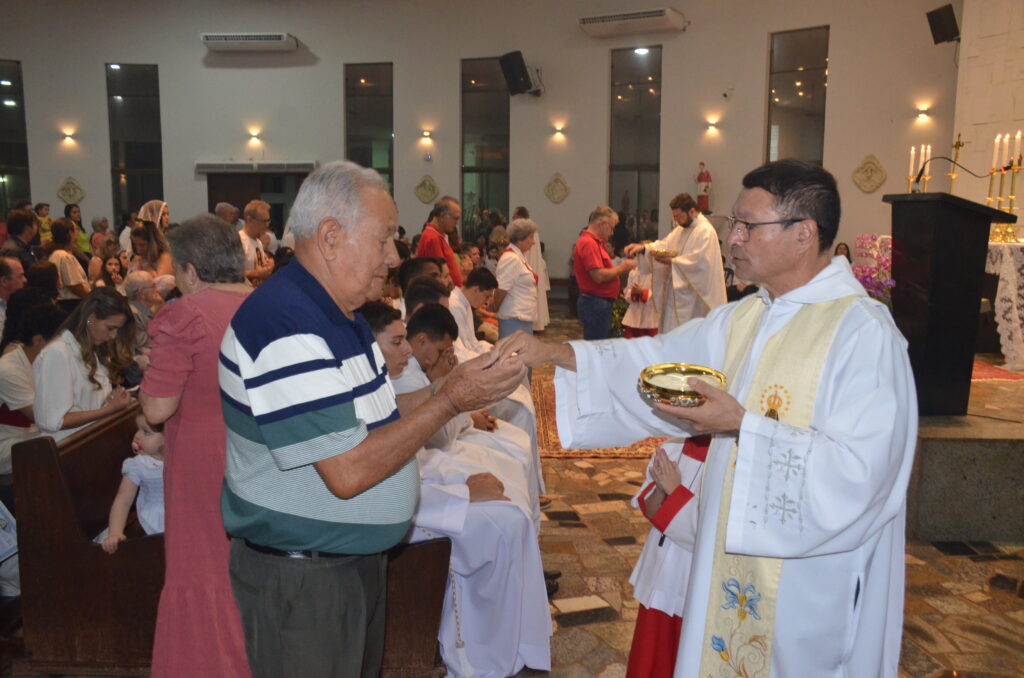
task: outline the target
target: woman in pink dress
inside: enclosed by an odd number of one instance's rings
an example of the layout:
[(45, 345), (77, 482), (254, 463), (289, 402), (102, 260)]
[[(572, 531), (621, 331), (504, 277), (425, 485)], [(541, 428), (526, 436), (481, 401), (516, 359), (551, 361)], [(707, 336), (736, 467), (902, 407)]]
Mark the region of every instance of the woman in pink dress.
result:
[(223, 528), (220, 510), (220, 495), (225, 466), (225, 425), (222, 418), (218, 380), (218, 359), (221, 340), (233, 315), (251, 289), (244, 281), (243, 251), (236, 230), (210, 214), (189, 219), (168, 234), (176, 282), (184, 297), (167, 305), (150, 321), (150, 364), (140, 389), (140, 403), (149, 422), (165, 423), (165, 516), (166, 574), (157, 619), (152, 668), (153, 678), (191, 676), (246, 677), (250, 676), (240, 618), (228, 576), (229, 540)]

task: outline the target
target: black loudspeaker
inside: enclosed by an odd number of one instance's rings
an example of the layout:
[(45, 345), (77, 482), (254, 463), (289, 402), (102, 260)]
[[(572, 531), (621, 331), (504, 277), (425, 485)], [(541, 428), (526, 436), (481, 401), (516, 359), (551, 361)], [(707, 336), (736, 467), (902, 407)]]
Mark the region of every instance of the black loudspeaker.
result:
[(959, 41), (960, 33), (952, 4), (949, 4), (926, 13), (934, 43), (939, 44), (945, 42)]
[(539, 91), (533, 82), (521, 51), (514, 51), (498, 57), (500, 64), (510, 95), (515, 95), (523, 93), (528, 93), (539, 95)]

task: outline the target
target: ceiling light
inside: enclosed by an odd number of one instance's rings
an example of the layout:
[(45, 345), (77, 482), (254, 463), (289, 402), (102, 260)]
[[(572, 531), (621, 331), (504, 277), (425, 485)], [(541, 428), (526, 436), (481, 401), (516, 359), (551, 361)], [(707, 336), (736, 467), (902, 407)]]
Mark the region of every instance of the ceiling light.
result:
[(648, 92), (653, 95), (654, 94), (656, 94), (656, 90), (653, 88), (649, 88)]
[(777, 97), (775, 97), (774, 100), (775, 103), (779, 103), (780, 101), (781, 100)]
[(798, 96), (804, 97), (804, 92), (802, 91), (798, 91)]
[(796, 81), (795, 84), (795, 86), (799, 87), (802, 86), (802, 82), (800, 81)]
[(634, 53), (642, 56), (648, 54), (649, 50), (650, 49), (643, 47), (638, 48), (634, 49)]
[(114, 101), (120, 102), (123, 101), (123, 97), (119, 95), (114, 95), (113, 97)]
[(120, 70), (121, 68), (122, 67), (118, 64), (110, 64), (109, 67), (112, 70)]
[(3, 101), (4, 106), (13, 107), (17, 105), (16, 101), (11, 99), (7, 99)]
[(648, 76), (648, 81), (653, 81), (654, 79), (654, 77), (652, 76)]
[(366, 79), (364, 78), (359, 78), (359, 83), (362, 84), (366, 84)]
[(12, 85), (12, 82), (8, 80), (0, 80), (0, 86), (3, 86), (8, 87)]

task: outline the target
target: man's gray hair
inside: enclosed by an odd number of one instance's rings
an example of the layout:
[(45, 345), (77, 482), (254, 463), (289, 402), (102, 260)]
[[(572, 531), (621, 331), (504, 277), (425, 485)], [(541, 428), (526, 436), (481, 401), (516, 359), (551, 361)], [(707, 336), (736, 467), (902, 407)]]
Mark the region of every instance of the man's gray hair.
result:
[(511, 244), (516, 244), (524, 240), (539, 230), (537, 225), (531, 219), (520, 218), (512, 221), (507, 228), (507, 238)]
[(214, 214), (218, 217), (227, 221), (227, 216), (236, 214), (239, 210), (235, 206), (227, 202), (218, 202), (214, 209)]
[(376, 171), (364, 168), (350, 161), (335, 161), (316, 169), (303, 181), (289, 215), (292, 231), (297, 240), (315, 237), (319, 225), (325, 218), (335, 218), (344, 228), (351, 228), (358, 220), (362, 201), (367, 191), (376, 189), (387, 192), (387, 185)]
[(176, 228), (168, 231), (167, 238), (173, 260), (176, 267), (183, 268), (187, 264), (192, 264), (200, 280), (209, 283), (235, 283), (244, 281), (245, 259), (239, 233), (234, 226), (211, 214), (203, 213), (184, 221)]
[(103, 223), (107, 221), (106, 217), (98, 216), (100, 217), (93, 217), (91, 220), (91, 226), (94, 232), (98, 232), (98, 227), (102, 225)]
[(151, 272), (145, 271), (133, 271), (126, 276), (124, 283), (125, 296), (132, 300), (143, 289), (154, 287), (154, 278)]

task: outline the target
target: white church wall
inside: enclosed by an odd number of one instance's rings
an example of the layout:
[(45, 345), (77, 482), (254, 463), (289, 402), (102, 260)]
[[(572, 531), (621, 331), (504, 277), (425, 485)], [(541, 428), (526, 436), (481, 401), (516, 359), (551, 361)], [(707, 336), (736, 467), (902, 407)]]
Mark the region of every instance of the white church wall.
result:
[[(965, 145), (959, 158), (963, 164), (977, 173), (987, 172), (992, 165), (993, 144), (997, 134), (1015, 133), (1024, 127), (1024, 3), (1019, 0), (964, 0), (963, 17), (961, 24), (960, 76), (957, 89), (955, 130), (961, 133)], [(957, 194), (984, 204), (990, 182), (971, 178), (961, 172), (957, 180)], [(1024, 193), (1024, 177), (1018, 176), (1018, 194)], [(1009, 149), (1012, 154), (1015, 143), (1011, 140)], [(993, 191), (998, 194), (998, 176)], [(1003, 194), (1009, 195), (1009, 183)]]
[[(621, 0), (560, 0), (410, 2), (401, 0), (186, 1), (167, 3), (108, 0), (103, 3), (0, 0), (7, 35), (29, 36), (0, 46), (0, 58), (20, 60), (23, 68), (33, 199), (59, 204), (54, 192), (69, 175), (85, 186), (84, 216), (112, 213), (104, 63), (154, 63), (159, 66), (165, 194), (176, 220), (206, 209), (206, 179), (193, 173), (197, 160), (331, 161), (344, 150), (344, 63), (391, 61), (394, 65), (395, 185), (401, 223), (414, 234), (429, 210), (412, 193), (423, 174), (431, 174), (443, 193), (458, 195), (460, 171), (460, 59), (522, 50), (531, 66), (541, 67), (546, 91), (540, 98), (520, 95), (511, 100), (510, 204), (527, 204), (543, 231), (552, 278), (565, 277), (573, 241), (592, 207), (608, 202), (610, 49), (640, 45), (663, 45), (660, 209), (662, 233), (670, 227), (667, 202), (676, 192), (693, 191), (698, 161), (706, 162), (714, 177), (713, 210), (728, 214), (744, 173), (764, 161), (769, 32), (830, 24), (830, 68), (823, 163), (837, 176), (844, 199), (843, 241), (862, 231), (888, 232), (889, 212), (880, 195), (905, 190), (906, 151), (912, 143), (948, 144), (951, 138), (956, 77), (952, 45), (933, 45), (924, 15), (936, 1), (748, 0), (672, 2), (692, 21), (687, 32), (597, 39), (584, 35), (575, 24), (580, 16), (648, 7)], [(304, 46), (292, 54), (208, 54), (197, 37), (202, 31), (290, 31)], [(869, 152), (877, 156), (889, 174), (888, 182), (873, 194), (863, 194), (852, 182), (851, 173)], [(572, 193), (555, 206), (543, 195), (544, 186), (556, 170), (565, 176)], [(932, 102), (933, 115), (926, 125), (914, 121), (915, 104), (924, 98)], [(260, 127), (263, 145), (254, 149), (248, 145), (248, 127)], [(61, 144), (60, 129), (75, 129), (75, 145)], [(426, 146), (419, 132), (432, 128), (434, 140)], [(717, 133), (707, 131), (707, 118), (719, 118)], [(563, 137), (554, 136), (554, 125), (565, 125)]]

